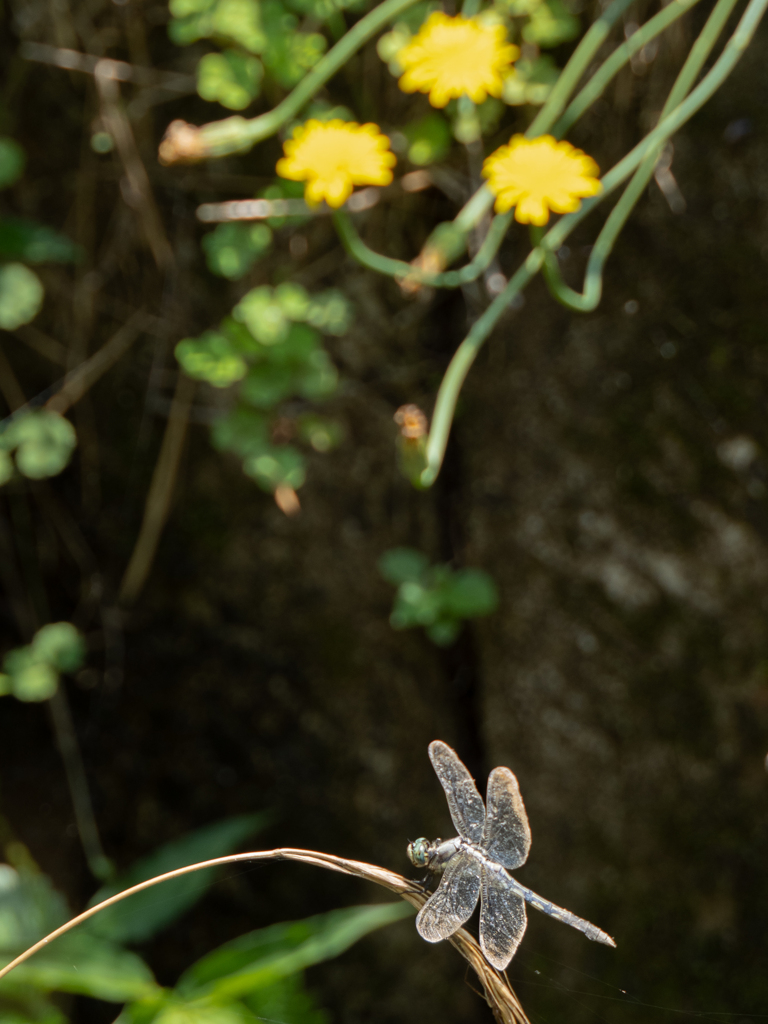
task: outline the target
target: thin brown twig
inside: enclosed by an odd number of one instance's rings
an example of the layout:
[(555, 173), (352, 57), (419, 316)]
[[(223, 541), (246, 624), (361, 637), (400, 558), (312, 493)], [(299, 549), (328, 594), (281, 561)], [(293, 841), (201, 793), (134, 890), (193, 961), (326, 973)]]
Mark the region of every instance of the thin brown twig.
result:
[(119, 602), (127, 606), (135, 601), (143, 587), (149, 573), (169, 510), (187, 428), (195, 386), (195, 382), (180, 373), (169, 415), (168, 422), (148, 493), (141, 528), (120, 587)]
[(94, 76), (101, 102), (101, 115), (105, 128), (114, 140), (124, 169), (127, 187), (124, 192), (124, 198), (136, 211), (140, 217), (146, 238), (159, 270), (168, 270), (174, 265), (174, 255), (154, 199), (146, 169), (141, 159), (130, 123), (121, 106), (118, 72), (113, 61), (103, 58), (95, 65)]
[(137, 310), (106, 343), (91, 356), (65, 376), (62, 387), (46, 402), (46, 408), (62, 415), (85, 394), (108, 369), (120, 359), (142, 332), (147, 318), (144, 310)]
[[(97, 66), (102, 58), (70, 49), (33, 42), (22, 42), (18, 54), (24, 59), (92, 75), (96, 73)], [(113, 77), (120, 81), (129, 81), (141, 86), (160, 86), (166, 90), (184, 94), (195, 91), (195, 79), (192, 75), (161, 71), (151, 68), (143, 67), (117, 60), (111, 60)]]
[[(371, 881), (392, 891), (418, 909), (425, 903), (429, 895), (419, 885), (394, 872), (376, 865), (351, 860), (320, 852), (289, 848), (279, 848), (274, 850), (249, 852), (221, 857), (176, 869), (140, 883), (90, 908), (40, 940), (0, 970), (0, 979), (58, 937), (110, 906), (131, 895), (163, 882), (195, 871), (226, 864), (253, 861), (294, 861), (319, 867)], [(500, 1024), (531, 1024), (504, 973), (496, 970), (485, 960), (477, 940), (462, 927), (448, 940), (468, 962), (479, 978), (487, 1002)]]
[(67, 697), (61, 680), (56, 691), (48, 702), (57, 742), (64, 766), (82, 847), (90, 870), (97, 879), (103, 880), (108, 878), (114, 873), (114, 867), (105, 853), (100, 839), (81, 751), (77, 738)]

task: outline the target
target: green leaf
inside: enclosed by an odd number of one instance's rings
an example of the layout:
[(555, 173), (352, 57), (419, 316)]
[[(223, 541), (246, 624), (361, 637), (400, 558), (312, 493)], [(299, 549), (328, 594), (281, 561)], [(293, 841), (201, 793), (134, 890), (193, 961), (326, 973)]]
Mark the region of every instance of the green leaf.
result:
[(444, 647), (451, 645), (455, 640), (461, 628), (461, 622), (454, 619), (441, 619), (426, 628), (427, 636), (438, 646)]
[(6, 260), (18, 260), (30, 263), (69, 263), (81, 261), (83, 255), (83, 249), (67, 237), (44, 225), (24, 219), (8, 217), (0, 220), (0, 257)]
[(420, 119), (406, 126), (403, 131), (408, 143), (407, 155), (410, 162), (418, 166), (425, 166), (444, 159), (448, 152), (452, 141), (450, 128), (445, 118), (436, 112), (432, 112)]
[(308, 323), (323, 333), (339, 336), (346, 334), (352, 321), (353, 315), (351, 305), (343, 293), (335, 289), (330, 289), (312, 297), (304, 318)]
[(41, 309), (44, 293), (43, 286), (36, 274), (21, 263), (8, 263), (0, 268), (0, 329), (13, 330), (33, 319)]
[(15, 969), (13, 977), (16, 983), (26, 983), (44, 991), (59, 991), (85, 995), (111, 1002), (122, 1002), (147, 996), (157, 989), (151, 970), (140, 957), (84, 929), (80, 929), (63, 936)]
[[(8, 675), (4, 673), (0, 673), (0, 696), (10, 695), (12, 692), (12, 678)], [(1, 921), (0, 926), (1, 928)]]
[[(159, 887), (142, 891), (103, 911), (88, 922), (87, 927), (98, 936), (125, 943), (144, 941), (182, 914), (201, 898), (214, 880), (216, 869), (205, 869), (164, 883)], [(101, 888), (88, 903), (90, 907), (146, 879), (195, 862), (226, 855), (266, 825), (268, 818), (263, 814), (250, 814), (227, 819), (202, 828), (165, 845), (139, 861), (115, 881)]]
[(211, 433), (213, 446), (218, 449), (232, 451), (243, 458), (262, 451), (269, 446), (268, 421), (264, 415), (244, 406), (238, 406), (226, 416), (214, 423)]
[(236, 1003), (221, 1005), (211, 1005), (207, 1003), (174, 1001), (160, 1012), (154, 1020), (154, 1024), (258, 1024), (257, 1019), (242, 1004)]
[(555, 47), (576, 37), (581, 29), (579, 19), (572, 14), (561, 0), (546, 0), (531, 10), (530, 19), (521, 32), (524, 42), (537, 44), (542, 47), (549, 48)]
[(449, 614), (458, 618), (469, 618), (487, 615), (495, 611), (498, 605), (498, 595), (496, 586), (492, 578), (480, 569), (464, 569), (455, 573), (446, 588), (444, 599), (444, 607)]
[(49, 878), (43, 874), (29, 870), (16, 870), (9, 865), (3, 863), (0, 867), (0, 954), (10, 954), (4, 959), (5, 963), (66, 921), (70, 916), (64, 897), (54, 889)]
[(387, 582), (397, 585), (406, 582), (420, 580), (429, 565), (429, 561), (426, 555), (413, 549), (407, 548), (396, 548), (385, 552), (379, 560), (378, 567), (381, 574)]
[(347, 908), (295, 922), (279, 924), (252, 932), (222, 946), (197, 962), (180, 979), (176, 990), (181, 994), (199, 996), (203, 994), (219, 999), (230, 999), (240, 997), (322, 961), (338, 956), (366, 934), (385, 925), (412, 915), (414, 909), (402, 902)]
[(262, 1021), (278, 1021), (293, 1024), (329, 1024), (330, 1019), (328, 1014), (318, 1006), (312, 995), (304, 989), (302, 974), (292, 974), (276, 980), (267, 986), (261, 987), (249, 993), (245, 998), (248, 1008)]
[(218, 331), (207, 331), (198, 338), (187, 338), (176, 344), (175, 355), (187, 375), (195, 379), (203, 380), (218, 388), (225, 388), (242, 379), (247, 374), (247, 364), (240, 354), (236, 351), (229, 337)]
[(233, 41), (251, 53), (260, 54), (267, 44), (267, 38), (262, 27), (259, 3), (255, 0), (171, 0), (169, 6), (172, 17), (168, 27), (168, 33), (172, 41), (181, 46), (189, 44), (201, 38), (219, 38)]
[(244, 324), (255, 338), (264, 345), (272, 345), (287, 339), (290, 327), (290, 321), (280, 303), (273, 299), (272, 290), (267, 286), (260, 286), (249, 291), (235, 307), (232, 312), (234, 319)]
[(13, 184), (22, 176), (26, 160), (24, 151), (21, 145), (12, 138), (0, 136), (0, 189), (6, 188)]
[(13, 695), (19, 700), (26, 702), (39, 702), (48, 699), (54, 695), (58, 687), (59, 675), (55, 668), (44, 662), (32, 662), (12, 675), (12, 685)]
[(344, 436), (340, 424), (332, 420), (312, 414), (308, 414), (300, 417), (298, 422), (299, 426), (299, 436), (304, 440), (308, 441), (315, 451), (325, 454), (338, 446)]
[(15, 449), (16, 466), (22, 474), (33, 479), (40, 479), (56, 475), (67, 466), (77, 442), (74, 428), (69, 421), (57, 413), (43, 409), (25, 411), (14, 417), (4, 432), (0, 434), (0, 449), (7, 451)]
[(201, 243), (205, 252), (207, 265), (212, 272), (232, 280), (236, 280), (244, 276), (253, 265), (270, 247), (272, 240), (272, 230), (265, 224), (260, 223), (252, 225), (235, 222), (229, 222), (218, 225), (215, 229), (204, 236)]
[(296, 490), (302, 486), (306, 478), (305, 461), (301, 453), (288, 444), (279, 446), (270, 446), (269, 449), (245, 459), (243, 465), (244, 472), (255, 480), (263, 490), (272, 493), (279, 485), (287, 485)]
[(302, 321), (306, 319), (310, 306), (310, 297), (306, 290), (301, 285), (291, 282), (287, 282), (276, 286), (274, 293), (274, 299), (281, 308), (287, 318), (294, 321)]
[(286, 11), (280, 0), (264, 0), (261, 6), (268, 43), (263, 55), (264, 64), (283, 88), (292, 88), (317, 62), (325, 51), (327, 44), (325, 37), (318, 33), (305, 33), (298, 30), (298, 20), (296, 16)]
[(229, 49), (221, 53), (209, 53), (200, 60), (197, 67), (197, 91), (202, 98), (211, 102), (218, 102), (229, 109), (242, 110), (248, 107), (259, 94), (263, 71), (262, 65), (257, 57), (238, 51)]
[(67, 622), (45, 624), (34, 636), (31, 645), (33, 654), (39, 661), (46, 662), (62, 672), (76, 672), (84, 662), (86, 650), (84, 638), (72, 624)]
[(0, 992), (0, 1021), (4, 1024), (67, 1024), (67, 1019), (59, 1008), (55, 1006), (37, 990), (30, 986), (13, 984), (8, 986), (6, 990)]
[(541, 106), (545, 101), (559, 77), (560, 71), (552, 58), (547, 54), (543, 54), (533, 60), (522, 59), (516, 63), (511, 72), (505, 77), (502, 96), (505, 103), (512, 105), (532, 104)]

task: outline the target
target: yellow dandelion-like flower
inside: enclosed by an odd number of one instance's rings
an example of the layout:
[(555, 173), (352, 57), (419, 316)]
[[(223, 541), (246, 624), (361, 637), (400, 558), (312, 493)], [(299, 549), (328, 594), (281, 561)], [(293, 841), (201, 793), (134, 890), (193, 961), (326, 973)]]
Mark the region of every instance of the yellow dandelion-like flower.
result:
[(389, 140), (374, 123), (362, 125), (337, 119), (324, 122), (312, 119), (294, 129), (292, 138), (284, 143), (285, 156), (276, 165), (277, 174), (290, 180), (306, 181), (305, 198), (308, 205), (316, 205), (324, 200), (335, 209), (342, 206), (352, 193), (354, 185), (388, 185), (393, 179), (391, 168), (396, 164), (396, 157), (389, 149)]
[(405, 72), (399, 81), (399, 87), (405, 92), (421, 91), (429, 94), (430, 103), (436, 107), (444, 107), (450, 99), (466, 95), (475, 103), (481, 103), (489, 96), (501, 97), (504, 75), (520, 54), (519, 47), (507, 42), (506, 29), (502, 24), (489, 24), (476, 18), (450, 17), (441, 11), (431, 14), (415, 37), (398, 51), (396, 59)]
[(548, 134), (531, 140), (518, 133), (512, 137), (509, 144), (499, 148), (483, 162), (483, 175), (488, 178), (488, 187), (496, 197), (495, 210), (502, 214), (515, 206), (515, 219), (519, 222), (542, 226), (549, 220), (550, 212), (565, 213), (576, 211), (581, 204), (581, 198), (598, 194), (602, 187), (598, 178), (599, 168), (592, 158), (566, 141), (557, 141)]

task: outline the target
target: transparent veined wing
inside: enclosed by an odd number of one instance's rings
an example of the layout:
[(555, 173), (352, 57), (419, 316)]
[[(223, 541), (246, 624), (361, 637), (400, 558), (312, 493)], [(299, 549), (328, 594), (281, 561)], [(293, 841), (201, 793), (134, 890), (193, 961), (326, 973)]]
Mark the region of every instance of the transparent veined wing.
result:
[(481, 841), (485, 816), (485, 806), (472, 778), (467, 769), (452, 749), (442, 741), (436, 740), (429, 745), (429, 756), (439, 780), (445, 792), (451, 816), (459, 835), (476, 843)]
[(527, 816), (516, 777), (508, 768), (498, 767), (492, 771), (488, 779), (486, 816), (482, 836), (482, 844), (491, 858), (509, 869), (517, 868), (526, 861), (531, 845), (531, 834)]
[(487, 960), (498, 970), (505, 970), (522, 940), (527, 924), (525, 901), (505, 880), (482, 869), (482, 879), (480, 925), (479, 935), (481, 948)]
[(449, 937), (468, 920), (476, 907), (481, 887), (480, 874), (481, 868), (479, 863), (467, 853), (459, 852), (447, 864), (439, 886), (419, 912), (416, 921), (417, 928), (421, 936), (429, 942), (437, 942)]

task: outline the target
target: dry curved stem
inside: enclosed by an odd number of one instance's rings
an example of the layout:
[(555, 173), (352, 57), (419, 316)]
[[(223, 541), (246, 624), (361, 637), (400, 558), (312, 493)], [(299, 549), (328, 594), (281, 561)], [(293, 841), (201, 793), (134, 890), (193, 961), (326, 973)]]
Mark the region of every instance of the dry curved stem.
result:
[[(176, 869), (140, 883), (105, 900), (72, 919), (39, 941), (0, 970), (0, 979), (54, 940), (108, 907), (136, 893), (168, 880), (203, 869), (227, 864), (258, 861), (294, 861), (319, 867), (371, 881), (393, 892), (419, 910), (430, 895), (421, 885), (385, 868), (320, 852), (289, 848), (279, 848), (274, 850), (249, 852), (221, 857)], [(500, 1024), (530, 1024), (504, 973), (498, 971), (485, 960), (477, 940), (462, 927), (448, 940), (463, 956), (478, 976), (487, 1002)]]

